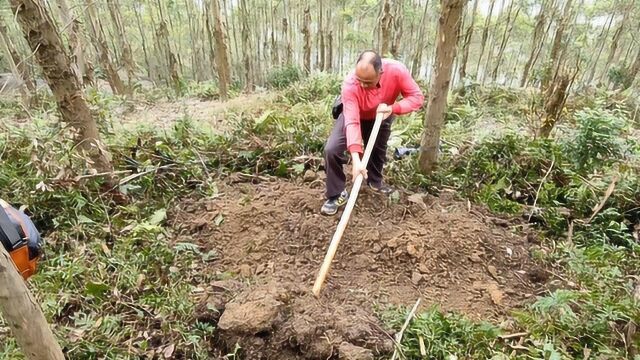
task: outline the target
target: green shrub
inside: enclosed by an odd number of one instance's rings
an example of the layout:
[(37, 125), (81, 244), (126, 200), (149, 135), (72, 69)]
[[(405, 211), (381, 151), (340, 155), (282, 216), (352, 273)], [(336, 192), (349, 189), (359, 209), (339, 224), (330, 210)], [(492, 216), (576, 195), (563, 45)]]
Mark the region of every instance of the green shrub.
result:
[(272, 88), (279, 89), (283, 89), (292, 84), (300, 80), (302, 76), (302, 72), (298, 66), (290, 64), (277, 68), (271, 70), (267, 75), (266, 81), (268, 86)]
[(328, 98), (328, 97), (333, 98), (340, 94), (341, 84), (341, 78), (334, 74), (323, 73), (319, 73), (301, 80), (293, 84), (285, 90), (281, 99), (283, 102), (290, 104), (295, 104), (301, 102), (311, 102), (324, 100)]
[(625, 146), (623, 135), (628, 125), (625, 119), (610, 111), (599, 109), (584, 109), (575, 113), (575, 118), (577, 129), (574, 137), (570, 137), (565, 140), (565, 146), (578, 171), (583, 172), (587, 172), (591, 171), (597, 167), (605, 166), (622, 159)]

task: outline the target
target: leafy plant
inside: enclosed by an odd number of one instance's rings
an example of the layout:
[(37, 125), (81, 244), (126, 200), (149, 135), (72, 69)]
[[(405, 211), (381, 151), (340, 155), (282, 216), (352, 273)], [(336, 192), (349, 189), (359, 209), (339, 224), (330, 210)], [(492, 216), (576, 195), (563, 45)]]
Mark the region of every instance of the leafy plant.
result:
[(290, 64), (277, 68), (271, 70), (267, 75), (266, 81), (269, 87), (277, 89), (283, 89), (292, 84), (300, 80), (302, 76), (302, 72), (298, 66)]

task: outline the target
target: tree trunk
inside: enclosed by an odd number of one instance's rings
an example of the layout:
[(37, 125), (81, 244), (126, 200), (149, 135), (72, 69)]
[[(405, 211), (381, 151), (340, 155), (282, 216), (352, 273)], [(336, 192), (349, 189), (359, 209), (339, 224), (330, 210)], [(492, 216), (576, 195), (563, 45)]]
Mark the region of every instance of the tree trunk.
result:
[(127, 73), (128, 83), (128, 88), (132, 90), (133, 84), (133, 80), (135, 76), (135, 68), (136, 68), (130, 45), (126, 37), (126, 33), (120, 12), (120, 5), (118, 4), (118, 0), (107, 0), (109, 10), (116, 32), (118, 40), (118, 44), (122, 51), (122, 57), (121, 59)]
[(243, 62), (245, 73), (245, 89), (249, 91), (253, 91), (255, 82), (253, 74), (253, 69), (251, 61), (252, 52), (252, 48), (250, 38), (250, 31), (249, 24), (248, 13), (246, 5), (246, 0), (240, 0), (239, 2), (240, 10), (242, 38), (243, 58)]
[(556, 75), (556, 70), (559, 66), (560, 51), (562, 47), (563, 37), (567, 22), (570, 17), (571, 7), (571, 0), (567, 0), (564, 7), (563, 14), (558, 24), (554, 38), (550, 56), (550, 71), (547, 76), (544, 76), (542, 82), (542, 87), (543, 91), (545, 91), (549, 83)]
[[(183, 59), (183, 54), (187, 55), (183, 50), (183, 45), (181, 33), (181, 24), (184, 23), (181, 17), (182, 12), (180, 8), (176, 6), (177, 2), (172, 1), (168, 3), (175, 7), (169, 11), (167, 16), (169, 23), (169, 28), (172, 33), (175, 40), (175, 49), (177, 49), (175, 53), (177, 60), (177, 73), (181, 75), (182, 77), (186, 77), (186, 73), (184, 70)], [(174, 22), (174, 16), (176, 21), (180, 26), (177, 31), (173, 24)]]
[(391, 33), (393, 25), (393, 17), (391, 13), (391, 5), (389, 0), (384, 0), (381, 11), (379, 20), (381, 37), (380, 42), (380, 52), (381, 56), (387, 56), (388, 53), (391, 47), (391, 43), (392, 37)]
[(109, 52), (106, 40), (98, 16), (96, 15), (95, 4), (92, 0), (85, 0), (88, 10), (87, 15), (89, 19), (91, 31), (94, 39), (94, 45), (98, 54), (100, 64), (103, 67), (107, 77), (107, 80), (114, 94), (126, 94), (126, 89), (109, 56)]
[(148, 9), (149, 18), (153, 36), (153, 51), (151, 60), (153, 61), (154, 72), (157, 76), (158, 80), (163, 80), (168, 87), (172, 86), (168, 75), (165, 70), (169, 67), (166, 63), (166, 56), (163, 55), (163, 46), (161, 40), (158, 36), (158, 27), (156, 23), (153, 10), (154, 6), (151, 0), (148, 0), (148, 3), (146, 5), (146, 9)]
[(271, 63), (272, 67), (276, 67), (280, 65), (280, 55), (278, 49), (277, 33), (276, 32), (277, 30), (274, 23), (275, 14), (276, 10), (276, 6), (272, 6), (271, 10), (268, 14), (269, 20), (268, 24), (265, 20), (265, 25), (267, 25), (270, 30), (270, 43)]
[[(343, 68), (344, 56), (344, 52), (345, 44), (344, 46), (345, 38), (345, 33), (344, 31), (345, 23), (341, 17), (340, 19), (339, 24), (339, 31), (338, 52), (339, 56), (338, 61), (338, 72), (342, 72)], [(341, 14), (344, 13), (346, 4), (343, 2), (341, 6)]]
[(32, 105), (33, 97), (36, 93), (35, 85), (29, 77), (29, 75), (26, 71), (27, 67), (25, 66), (24, 61), (19, 55), (11, 39), (8, 35), (7, 29), (4, 23), (4, 19), (0, 16), (0, 36), (3, 40), (4, 45), (3, 49), (6, 55), (7, 62), (9, 63), (10, 69), (16, 81), (20, 83), (19, 91), (24, 105), (26, 109), (30, 108)]
[(525, 87), (527, 83), (530, 70), (534, 66), (535, 62), (535, 55), (543, 45), (542, 37), (546, 19), (546, 14), (545, 7), (546, 1), (542, 5), (538, 14), (533, 36), (531, 52), (527, 61), (524, 68), (520, 83), (520, 87)]
[(560, 116), (567, 95), (567, 91), (570, 84), (570, 78), (566, 75), (559, 75), (553, 83), (551, 88), (547, 92), (547, 99), (545, 103), (545, 117), (539, 132), (539, 137), (547, 138), (557, 122)]
[(318, 0), (319, 15), (318, 32), (318, 40), (319, 38), (318, 44), (319, 62), (318, 66), (320, 71), (325, 71), (325, 38), (323, 24), (324, 26), (323, 19), (323, 0)]
[(425, 44), (423, 43), (422, 39), (426, 39), (427, 17), (429, 1), (427, 0), (424, 9), (420, 23), (419, 38), (422, 41), (418, 41), (416, 45), (416, 49), (414, 54), (412, 63), (411, 70), (412, 77), (418, 77), (422, 63), (423, 49), (425, 48)]
[(614, 58), (617, 51), (621, 35), (623, 34), (626, 23), (627, 18), (629, 13), (632, 9), (626, 9), (628, 10), (623, 12), (623, 17), (619, 25), (615, 31), (611, 42), (610, 49), (605, 65), (599, 79), (601, 82), (608, 74), (608, 70)]
[(393, 58), (399, 58), (400, 40), (402, 36), (403, 26), (402, 28), (404, 17), (403, 18), (404, 4), (404, 0), (394, 0), (394, 7), (392, 39), (390, 48), (390, 52)]
[(310, 11), (308, 3), (304, 10), (303, 27), (301, 32), (302, 32), (304, 39), (304, 55), (303, 59), (304, 61), (303, 66), (305, 73), (309, 74), (311, 70), (311, 45), (310, 22), (311, 22)]
[(496, 63), (492, 72), (492, 81), (495, 83), (497, 80), (498, 72), (502, 59), (506, 45), (516, 20), (520, 10), (519, 6), (515, 14), (512, 19), (512, 12), (513, 6), (516, 1), (512, 1), (510, 5), (508, 10), (507, 21), (500, 45), (498, 54), (496, 58)]
[(475, 0), (474, 3), (472, 12), (471, 23), (467, 29), (465, 35), (463, 47), (463, 54), (461, 62), (459, 69), (459, 77), (462, 82), (466, 77), (466, 69), (469, 53), (469, 49), (473, 33), (476, 17), (478, 4), (480, 0)]
[(178, 64), (175, 56), (170, 46), (169, 38), (169, 34), (167, 24), (164, 19), (160, 19), (159, 27), (156, 31), (156, 35), (161, 42), (162, 46), (162, 51), (166, 57), (167, 61), (167, 70), (171, 79), (174, 89), (178, 95), (182, 95), (182, 89), (178, 67)]
[(223, 22), (220, 13), (219, 4), (217, 0), (210, 0), (213, 18), (213, 34), (215, 42), (216, 57), (216, 62), (219, 82), (220, 98), (225, 101), (229, 96), (230, 74), (230, 68), (228, 56), (228, 50), (227, 43), (224, 37), (225, 31), (224, 33)]
[(435, 61), (430, 86), (428, 108), (424, 120), (425, 127), (421, 142), (421, 148), (418, 161), (421, 172), (428, 174), (434, 171), (437, 166), (440, 137), (440, 132), (443, 125), (452, 70), (460, 28), (460, 24), (465, 0), (441, 0), (441, 11), (438, 23), (438, 28)]
[(72, 55), (72, 69), (80, 81), (81, 84), (85, 84), (86, 67), (83, 48), (82, 33), (80, 29), (80, 22), (72, 16), (72, 13), (68, 5), (65, 0), (57, 0), (58, 8), (59, 8), (62, 21), (65, 27), (68, 27), (68, 33), (69, 45)]
[(615, 15), (611, 14), (607, 27), (603, 29), (599, 37), (599, 41), (601, 44), (594, 60), (593, 65), (588, 76), (588, 79), (586, 80), (586, 84), (590, 84), (594, 78), (597, 67), (597, 64), (599, 60), (608, 36), (608, 33), (612, 24)]
[(160, 52), (166, 60), (166, 70), (171, 80), (171, 84), (178, 95), (182, 95), (182, 88), (179, 71), (179, 64), (175, 55), (171, 48), (170, 41), (170, 35), (166, 20), (162, 10), (162, 3), (158, 0), (157, 2), (159, 13), (159, 24), (155, 34), (159, 44), (159, 50)]
[[(491, 62), (494, 58), (493, 52), (494, 48), (494, 43), (496, 39), (498, 31), (498, 28), (500, 24), (500, 14), (498, 14), (492, 31), (490, 31), (489, 36), (489, 41), (488, 52), (486, 58), (485, 63), (482, 74), (482, 85), (484, 86), (487, 79), (490, 75), (489, 71)], [(504, 9), (506, 0), (501, 1), (500, 9)]]
[[(43, 74), (56, 100), (63, 122), (67, 123), (77, 131), (76, 143), (79, 149), (87, 153), (91, 160), (91, 166), (100, 173), (112, 173), (113, 169), (110, 160), (110, 156), (100, 138), (96, 123), (90, 112), (82, 93), (79, 81), (72, 73), (70, 59), (64, 51), (61, 39), (58, 35), (51, 19), (38, 0), (10, 0), (13, 11), (17, 14), (17, 19), (24, 33), (28, 43), (42, 69)], [(106, 181), (110, 184), (115, 183), (115, 177), (109, 175)]]
[(142, 25), (142, 22), (139, 9), (140, 4), (134, 4), (137, 8), (133, 11), (136, 17), (137, 26), (141, 36), (141, 43), (143, 51), (145, 62), (147, 72), (147, 76), (153, 79), (151, 72), (151, 68), (148, 55), (145, 36)]
[(188, 25), (189, 33), (189, 39), (192, 46), (191, 59), (192, 75), (196, 82), (199, 82), (203, 80), (201, 76), (200, 70), (199, 57), (198, 57), (200, 49), (198, 45), (198, 39), (197, 34), (194, 29), (193, 20), (194, 19), (190, 4), (192, 0), (184, 0), (185, 4), (185, 9), (187, 16)]
[(64, 359), (61, 348), (53, 334), (39, 305), (30, 292), (4, 247), (0, 246), (0, 292), (0, 309), (3, 317), (11, 329), (26, 358), (32, 360), (49, 359), (53, 360)]
[(633, 83), (636, 78), (640, 72), (640, 47), (639, 47), (634, 61), (630, 68), (627, 76), (628, 80), (624, 83), (623, 84), (623, 90), (625, 90), (632, 86)]
[(289, 22), (287, 17), (283, 17), (282, 20), (283, 34), (283, 38), (284, 38), (286, 42), (286, 46), (285, 59), (287, 65), (290, 65), (292, 62), (292, 56), (293, 52), (292, 47), (292, 39), (290, 38), (289, 31)]
[(211, 25), (213, 17), (211, 14), (211, 5), (209, 1), (205, 1), (204, 4), (205, 11), (204, 15), (205, 21), (204, 20), (205, 29), (207, 33), (208, 41), (207, 40), (208, 45), (209, 55), (210, 67), (212, 71), (217, 68), (216, 64), (216, 60), (214, 46), (214, 41), (212, 28), (213, 26)]
[(481, 41), (481, 50), (478, 59), (476, 70), (476, 79), (479, 79), (479, 68), (482, 61), (483, 55), (485, 50), (486, 42), (488, 37), (491, 18), (495, 3), (496, 0), (491, 0), (488, 14), (485, 20)]
[(326, 70), (331, 71), (333, 70), (333, 32), (334, 31), (330, 30), (327, 36), (327, 42), (328, 40), (327, 47), (327, 55), (326, 66)]

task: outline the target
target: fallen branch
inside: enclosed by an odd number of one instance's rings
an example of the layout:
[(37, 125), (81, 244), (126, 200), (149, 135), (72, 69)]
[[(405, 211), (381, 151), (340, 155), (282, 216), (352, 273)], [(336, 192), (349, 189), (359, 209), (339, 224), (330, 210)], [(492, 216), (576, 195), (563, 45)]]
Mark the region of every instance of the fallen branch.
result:
[(502, 339), (507, 339), (523, 337), (524, 336), (529, 335), (529, 332), (519, 332), (521, 333), (516, 333), (505, 335), (500, 335), (499, 337)]
[(132, 171), (130, 170), (119, 170), (121, 171), (105, 172), (99, 173), (86, 175), (76, 176), (73, 181), (78, 181), (82, 179), (92, 178), (97, 177), (110, 175), (114, 175), (128, 173)]
[(426, 348), (424, 342), (424, 340), (422, 336), (418, 336), (420, 353), (422, 357), (426, 357), (427, 355)]
[(414, 316), (421, 301), (420, 297), (416, 302), (405, 321), (400, 331), (396, 336), (396, 340), (397, 346), (395, 349), (392, 357), (391, 360), (395, 360), (398, 355), (398, 351), (403, 352), (400, 348), (400, 346), (404, 332), (408, 326), (411, 320)]
[(159, 170), (169, 168), (174, 166), (176, 164), (169, 164), (167, 165), (159, 166), (159, 167), (147, 170), (146, 171), (130, 175), (120, 180), (119, 184), (120, 186), (125, 184), (137, 178), (153, 172), (155, 172)]
[(536, 192), (536, 196), (533, 203), (532, 210), (530, 213), (528, 220), (530, 223), (533, 214), (536, 208), (536, 206), (539, 196), (540, 190), (551, 171), (555, 163), (555, 159), (552, 159), (552, 162), (549, 168), (540, 183), (538, 188)]
[(616, 174), (613, 178), (606, 192), (604, 197), (600, 203), (594, 210), (593, 214), (591, 216), (586, 222), (587, 224), (591, 222), (593, 219), (604, 206), (606, 202), (613, 192), (616, 184), (619, 179), (618, 175)]
[(570, 221), (568, 228), (568, 232), (567, 239), (566, 241), (568, 246), (573, 246), (572, 238), (573, 236), (574, 222), (572, 221)]

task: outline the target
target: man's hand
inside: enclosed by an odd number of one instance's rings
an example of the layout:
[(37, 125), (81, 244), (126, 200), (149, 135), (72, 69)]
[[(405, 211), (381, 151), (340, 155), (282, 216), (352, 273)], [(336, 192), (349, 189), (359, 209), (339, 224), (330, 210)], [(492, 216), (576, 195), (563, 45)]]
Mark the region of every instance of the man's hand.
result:
[(392, 107), (389, 105), (382, 103), (377, 107), (377, 113), (382, 113), (383, 115), (383, 120), (386, 120), (392, 113)]
[(358, 152), (353, 152), (352, 154), (351, 152), (352, 158), (352, 180), (354, 183), (356, 179), (359, 174), (363, 175), (364, 179), (367, 179), (367, 172), (366, 168), (361, 160)]

